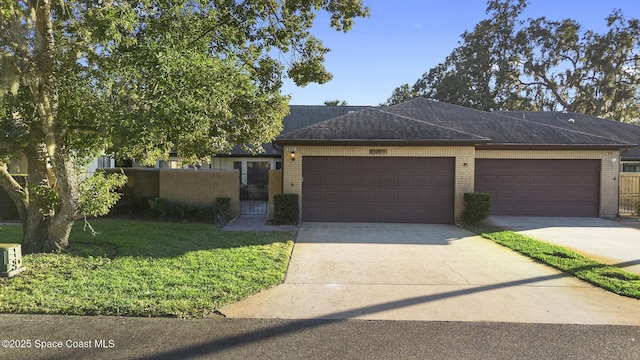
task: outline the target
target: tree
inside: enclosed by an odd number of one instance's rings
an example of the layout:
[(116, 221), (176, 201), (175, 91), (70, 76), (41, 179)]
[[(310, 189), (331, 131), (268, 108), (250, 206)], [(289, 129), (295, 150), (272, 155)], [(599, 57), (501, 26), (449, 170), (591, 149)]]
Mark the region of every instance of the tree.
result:
[(407, 101), (419, 96), (420, 94), (414, 88), (410, 88), (409, 84), (406, 83), (393, 90), (391, 97), (386, 100), (385, 102), (380, 104), (382, 106), (389, 106)]
[[(324, 56), (329, 50), (310, 33), (317, 11), (327, 11), (330, 15), (330, 26), (338, 31), (349, 31), (355, 18), (369, 15), (361, 0), (300, 0), (283, 2), (272, 0), (85, 1), (20, 0), (0, 3), (0, 61), (3, 65), (0, 86), (0, 184), (16, 203), (24, 231), (23, 248), (25, 252), (46, 252), (65, 249), (73, 222), (79, 215), (103, 215), (118, 198), (111, 190), (123, 184), (123, 176), (82, 176), (83, 166), (106, 149), (115, 155), (151, 162), (175, 150), (188, 161), (207, 158), (213, 153), (228, 151), (235, 143), (254, 148), (278, 135), (287, 109), (288, 98), (280, 94), (282, 79), (286, 75), (299, 85), (328, 82), (332, 76), (323, 66)], [(28, 160), (28, 182), (23, 186), (9, 173), (7, 164), (20, 155)]]
[[(526, 0), (490, 0), (486, 9), (491, 18), (481, 21), (472, 31), (463, 33), (460, 45), (442, 63), (426, 72), (411, 88), (412, 93), (446, 102), (484, 110), (498, 109), (521, 110), (565, 110), (626, 121), (640, 117), (640, 28), (638, 19), (625, 19), (621, 11), (615, 11), (605, 19), (609, 30), (603, 35), (590, 30), (583, 30), (575, 20), (550, 21), (544, 18), (522, 20), (521, 15), (527, 5)], [(393, 92), (403, 91), (401, 86)]]
[(529, 20), (526, 26), (514, 34), (513, 51), (518, 55), (520, 76), (520, 85), (531, 91), (540, 107), (549, 108), (560, 107), (568, 111), (594, 115), (624, 121), (640, 118), (640, 21), (636, 19), (625, 19), (621, 11), (617, 10), (606, 17), (608, 31), (602, 35), (590, 30), (583, 31), (581, 26), (573, 20), (551, 21), (544, 18)]
[(349, 104), (345, 101), (341, 101), (336, 99), (337, 100), (330, 100), (324, 101), (324, 105), (327, 106), (346, 106)]

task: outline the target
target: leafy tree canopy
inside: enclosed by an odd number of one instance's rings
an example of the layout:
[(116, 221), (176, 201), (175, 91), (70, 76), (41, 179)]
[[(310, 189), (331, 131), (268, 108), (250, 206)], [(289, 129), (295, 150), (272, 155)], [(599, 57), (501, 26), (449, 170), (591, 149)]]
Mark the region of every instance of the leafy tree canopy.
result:
[(478, 23), (473, 30), (462, 34), (460, 45), (440, 64), (428, 71), (411, 87), (407, 84), (395, 89), (387, 104), (394, 104), (408, 97), (423, 96), (446, 102), (484, 110), (564, 110), (626, 121), (640, 118), (640, 21), (636, 19), (627, 19), (619, 9), (604, 18), (608, 29), (604, 34), (585, 29), (573, 19), (551, 20), (544, 17), (533, 19), (523, 19), (522, 14), (528, 3), (524, 0), (489, 0), (487, 10), (489, 18)]
[[(349, 31), (355, 18), (369, 15), (361, 0), (218, 0), (100, 1), (78, 0), (19, 0), (0, 2), (0, 184), (13, 198), (25, 226), (24, 251), (49, 251), (66, 247), (72, 221), (79, 213), (100, 214), (115, 200), (106, 194), (102, 203), (95, 203), (97, 189), (110, 190), (123, 182), (117, 177), (96, 179), (87, 184), (80, 175), (82, 166), (105, 150), (123, 158), (135, 158), (149, 164), (175, 150), (188, 161), (207, 158), (214, 153), (228, 151), (235, 143), (254, 148), (276, 136), (281, 128), (281, 121), (288, 111), (288, 98), (280, 94), (283, 77), (289, 77), (298, 85), (328, 82), (332, 76), (323, 66), (324, 56), (329, 50), (310, 31), (319, 11), (329, 12), (331, 27), (338, 31)], [(8, 162), (24, 155), (29, 163), (28, 185), (20, 185), (8, 172)]]
[(348, 105), (347, 101), (342, 101), (337, 99), (335, 100), (330, 100), (324, 101), (324, 105), (329, 106), (346, 106)]

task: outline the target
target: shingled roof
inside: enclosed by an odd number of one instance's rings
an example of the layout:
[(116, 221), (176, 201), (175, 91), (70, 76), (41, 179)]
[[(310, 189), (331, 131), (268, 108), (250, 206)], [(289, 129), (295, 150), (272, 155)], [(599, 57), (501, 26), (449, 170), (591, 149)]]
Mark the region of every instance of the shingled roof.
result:
[(410, 142), (435, 143), (444, 142), (483, 143), (490, 140), (484, 137), (438, 125), (431, 124), (427, 122), (404, 116), (387, 112), (385, 108), (371, 108), (338, 117), (283, 134), (277, 138), (279, 142), (285, 143), (289, 140), (321, 143), (332, 142), (390, 142), (401, 143)]
[[(283, 120), (283, 129), (281, 133), (285, 133), (310, 125), (347, 114), (356, 112), (364, 109), (371, 108), (371, 106), (336, 106), (314, 105), (289, 105), (289, 113)], [(273, 148), (272, 143), (262, 144), (265, 151), (257, 156), (280, 156), (281, 152)], [(238, 145), (233, 147), (231, 154), (234, 156), (251, 156), (251, 154), (240, 146)]]
[(628, 142), (595, 135), (495, 113), (482, 111), (422, 98), (417, 98), (394, 106), (383, 108), (372, 108), (349, 114), (282, 134), (276, 138), (276, 144), (297, 143), (329, 142), (342, 143), (353, 141), (383, 142), (442, 143), (454, 144), (462, 142), (468, 143), (474, 142), (478, 145), (490, 147), (503, 146), (564, 147), (570, 146), (575, 147), (619, 148), (631, 146)]
[[(539, 111), (502, 111), (496, 113), (520, 119), (524, 119), (535, 122), (562, 128), (591, 134), (595, 134), (626, 143), (640, 145), (640, 126), (597, 117), (569, 112)], [(636, 146), (621, 154), (622, 159), (629, 160), (640, 160), (640, 146)]]

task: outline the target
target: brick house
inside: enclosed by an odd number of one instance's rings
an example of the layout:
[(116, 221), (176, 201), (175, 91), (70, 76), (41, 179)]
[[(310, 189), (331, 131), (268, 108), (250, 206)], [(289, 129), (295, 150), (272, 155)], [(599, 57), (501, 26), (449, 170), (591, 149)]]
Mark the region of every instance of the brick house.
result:
[(627, 153), (638, 144), (617, 138), (545, 123), (542, 116), (535, 121), (529, 116), (518, 117), (518, 113), (491, 113), (419, 98), (401, 104), (384, 108), (369, 108), (281, 134), (274, 143), (283, 149), (282, 180), (284, 193), (297, 193), (300, 197), (301, 217), (303, 221), (354, 221), (379, 222), (454, 223), (463, 211), (463, 193), (475, 191), (489, 192), (492, 197), (492, 215), (572, 216), (616, 216), (618, 212), (618, 181), (621, 153)]

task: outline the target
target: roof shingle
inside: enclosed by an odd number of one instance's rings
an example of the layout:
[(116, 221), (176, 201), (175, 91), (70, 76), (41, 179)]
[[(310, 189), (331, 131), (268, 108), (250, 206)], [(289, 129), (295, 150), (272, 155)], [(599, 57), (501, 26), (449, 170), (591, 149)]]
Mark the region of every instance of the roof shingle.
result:
[[(502, 111), (497, 113), (507, 116), (562, 128), (591, 134), (595, 134), (619, 141), (625, 143), (640, 145), (640, 126), (597, 117), (569, 112), (543, 111)], [(640, 146), (636, 146), (621, 155), (623, 159), (634, 160), (640, 160)]]
[(449, 104), (423, 98), (417, 98), (391, 107), (366, 109), (321, 122), (292, 131), (284, 133), (277, 137), (276, 142), (283, 143), (321, 141), (326, 142), (369, 141), (443, 142), (441, 143), (472, 142), (489, 146), (548, 146), (601, 147), (614, 148), (631, 146), (627, 140), (616, 138), (610, 138), (524, 119)]
[(401, 141), (428, 141), (437, 142), (464, 141), (487, 142), (486, 138), (465, 132), (456, 130), (395, 114), (390, 113), (382, 109), (367, 109), (345, 115), (283, 134), (276, 139), (281, 141), (292, 140), (341, 141), (368, 141), (392, 140)]

